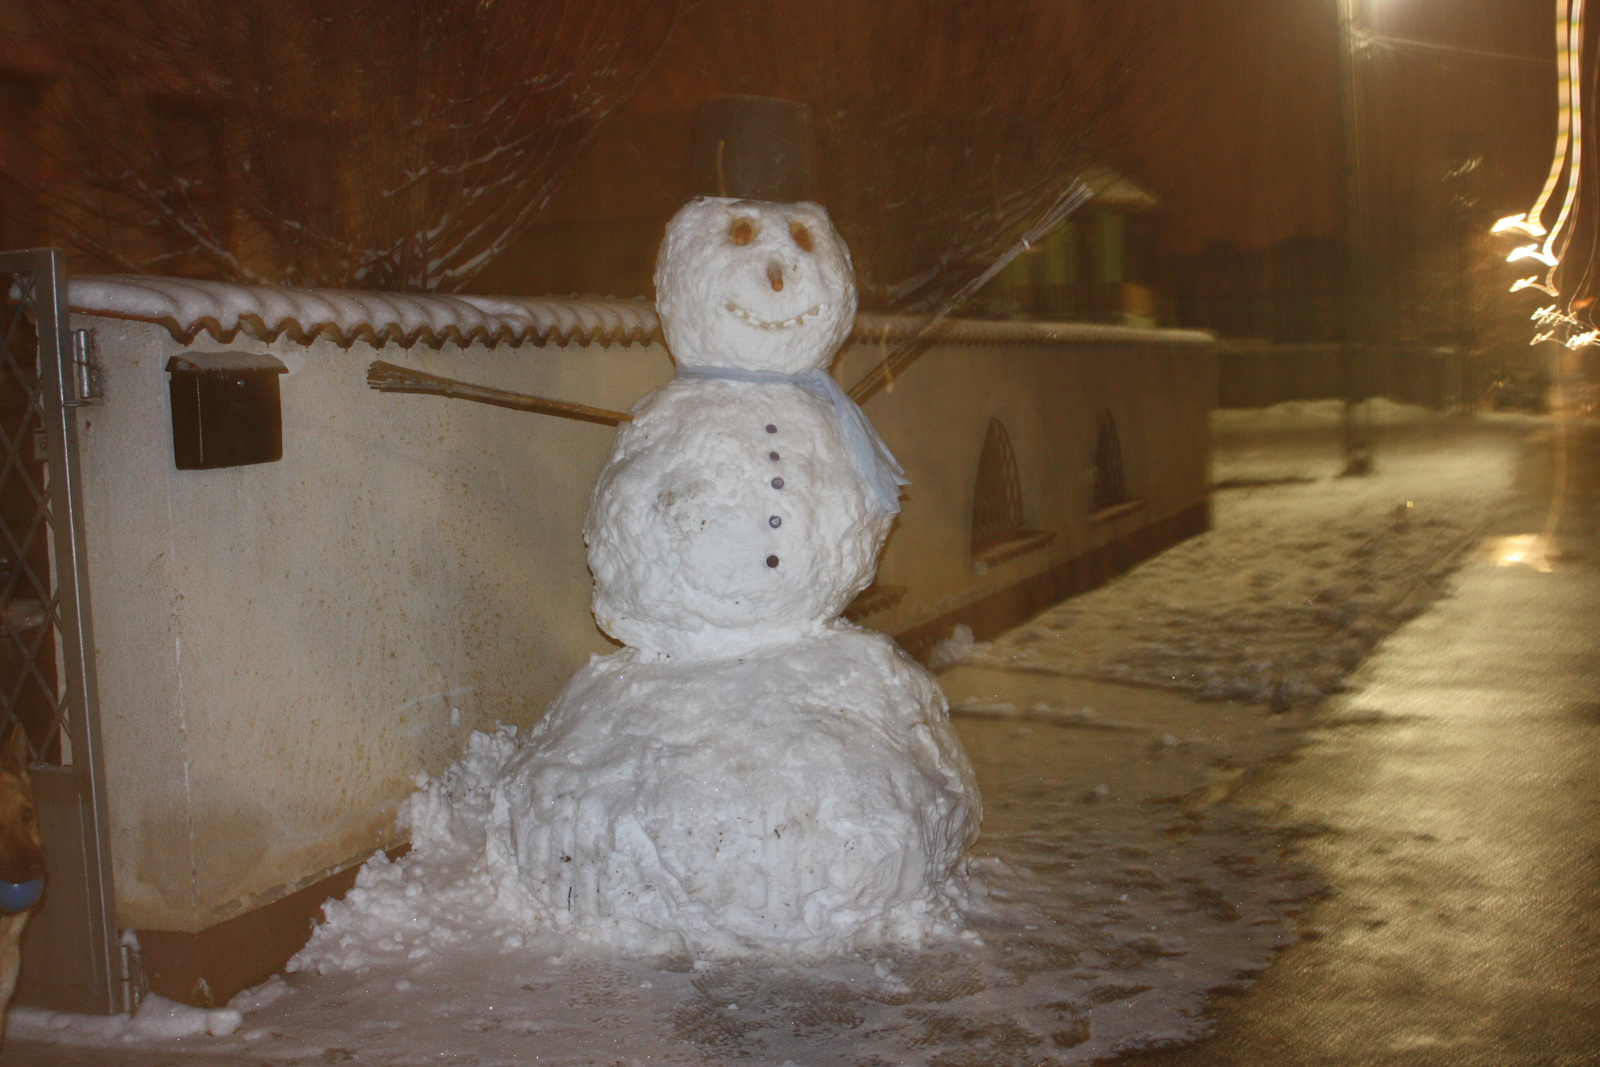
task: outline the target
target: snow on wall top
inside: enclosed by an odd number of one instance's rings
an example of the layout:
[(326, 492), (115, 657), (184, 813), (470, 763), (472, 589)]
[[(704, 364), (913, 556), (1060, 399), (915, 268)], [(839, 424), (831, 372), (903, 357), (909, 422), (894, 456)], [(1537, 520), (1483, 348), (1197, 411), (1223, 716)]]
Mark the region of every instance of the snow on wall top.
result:
[[(303, 344), (324, 337), (346, 346), (360, 340), (379, 348), (391, 342), (401, 346), (459, 344), (642, 344), (661, 336), (654, 304), (642, 299), (530, 297), (422, 294), (279, 287), (132, 275), (71, 277), (68, 283), (68, 301), (73, 312), (159, 323), (186, 344), (204, 331), (226, 343), (241, 331), (268, 341), (283, 335)], [(948, 343), (1211, 343), (1211, 336), (1199, 331), (1162, 330), (1080, 323), (1054, 323), (949, 319), (933, 330), (932, 338)], [(859, 342), (895, 344), (923, 322), (915, 315), (858, 314), (852, 337)]]
[[(945, 319), (930, 332), (930, 339), (948, 343), (987, 344), (1059, 342), (1066, 343), (1153, 343), (1214, 344), (1216, 339), (1205, 331), (1122, 326), (1094, 323), (967, 319)], [(863, 343), (880, 342), (895, 344), (921, 326), (925, 318), (918, 316), (863, 313), (857, 315), (852, 340)]]
[(185, 343), (204, 331), (227, 343), (240, 331), (269, 340), (284, 334), (301, 343), (323, 336), (345, 346), (363, 339), (378, 348), (391, 341), (407, 348), (420, 343), (437, 348), (447, 342), (497, 344), (646, 343), (659, 328), (654, 309), (645, 301), (605, 299), (515, 298), (294, 288), (124, 275), (72, 277), (68, 284), (68, 302), (74, 312), (160, 323)]

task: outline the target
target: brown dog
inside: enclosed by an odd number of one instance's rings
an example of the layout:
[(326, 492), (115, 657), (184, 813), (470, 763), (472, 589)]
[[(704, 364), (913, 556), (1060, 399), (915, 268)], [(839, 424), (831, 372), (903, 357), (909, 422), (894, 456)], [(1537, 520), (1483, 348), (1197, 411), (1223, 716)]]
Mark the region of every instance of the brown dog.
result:
[[(25, 732), (12, 723), (0, 740), (0, 882), (20, 884), (43, 878), (45, 871), (45, 859), (32, 786), (27, 770), (30, 752)], [(15, 986), (21, 960), (20, 940), (32, 908), (12, 912), (0, 911), (0, 1039), (3, 1039), (5, 1017)]]

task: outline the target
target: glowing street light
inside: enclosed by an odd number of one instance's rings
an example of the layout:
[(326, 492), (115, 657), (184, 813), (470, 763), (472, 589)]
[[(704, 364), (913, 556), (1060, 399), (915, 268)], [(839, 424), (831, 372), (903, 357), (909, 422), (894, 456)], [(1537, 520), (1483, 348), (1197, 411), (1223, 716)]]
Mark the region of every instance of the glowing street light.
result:
[[(1501, 219), (1491, 229), (1492, 233), (1519, 235), (1535, 239), (1535, 243), (1518, 246), (1507, 255), (1507, 262), (1536, 261), (1548, 269), (1542, 282), (1536, 277), (1520, 279), (1511, 286), (1512, 293), (1531, 287), (1557, 298), (1558, 303), (1538, 310), (1531, 317), (1544, 329), (1534, 337), (1534, 344), (1554, 337), (1565, 330), (1564, 344), (1571, 349), (1600, 342), (1600, 332), (1579, 318), (1570, 300), (1562, 305), (1556, 276), (1571, 238), (1570, 224), (1582, 181), (1583, 87), (1584, 0), (1556, 0), (1556, 18), (1558, 85), (1558, 126), (1551, 168), (1541, 193), (1527, 213)], [(1547, 230), (1542, 219), (1565, 175), (1562, 201), (1552, 224)]]

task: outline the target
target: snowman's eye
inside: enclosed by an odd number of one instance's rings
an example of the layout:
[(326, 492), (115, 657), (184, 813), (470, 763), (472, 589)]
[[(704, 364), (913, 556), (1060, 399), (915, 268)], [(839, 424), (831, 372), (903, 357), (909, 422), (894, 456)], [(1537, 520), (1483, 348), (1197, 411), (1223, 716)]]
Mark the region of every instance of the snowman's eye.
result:
[(730, 239), (733, 244), (742, 246), (750, 243), (756, 237), (758, 230), (755, 224), (751, 219), (742, 217), (735, 220), (730, 227), (729, 234)]
[(790, 232), (794, 241), (801, 249), (809, 252), (813, 250), (814, 244), (813, 239), (808, 229), (800, 223), (793, 221), (790, 225)]

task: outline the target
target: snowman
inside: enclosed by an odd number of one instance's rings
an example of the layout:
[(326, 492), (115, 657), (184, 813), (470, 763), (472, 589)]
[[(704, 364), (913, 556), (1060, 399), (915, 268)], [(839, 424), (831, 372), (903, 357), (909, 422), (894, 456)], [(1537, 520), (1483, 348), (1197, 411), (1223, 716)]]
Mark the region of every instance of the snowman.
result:
[(830, 954), (880, 944), (913, 944), (956, 927), (963, 895), (957, 860), (976, 835), (980, 811), (974, 780), (935, 680), (885, 636), (843, 621), (839, 612), (870, 582), (905, 480), (888, 449), (825, 369), (852, 329), (856, 300), (849, 255), (822, 206), (704, 197), (686, 205), (668, 225), (656, 272), (659, 317), (679, 375), (635, 406), (596, 485), (585, 529), (598, 624), (627, 647), (593, 660), (569, 681), (496, 783), (488, 853), (502, 903), (560, 929), (634, 952)]

